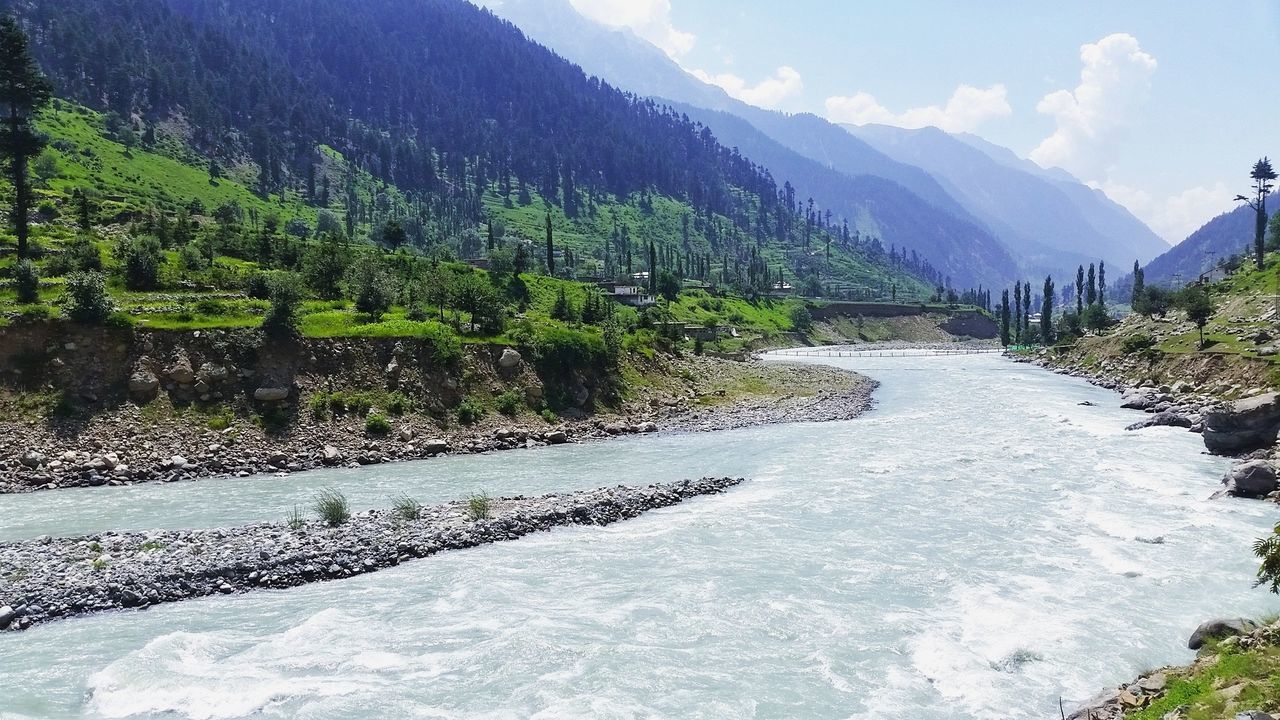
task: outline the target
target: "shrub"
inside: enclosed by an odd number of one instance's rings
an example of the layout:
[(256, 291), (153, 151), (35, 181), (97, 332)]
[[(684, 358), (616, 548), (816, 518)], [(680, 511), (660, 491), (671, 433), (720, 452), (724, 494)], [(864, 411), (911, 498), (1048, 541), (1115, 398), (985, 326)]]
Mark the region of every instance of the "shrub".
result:
[(275, 336), (288, 336), (296, 333), (297, 323), (297, 311), (302, 299), (302, 287), (296, 276), (289, 274), (281, 274), (272, 280), (269, 296), (270, 306), (263, 320), (263, 331)]
[(330, 406), (331, 398), (325, 393), (316, 393), (310, 398), (309, 405), (311, 414), (314, 420), (319, 421), (323, 421), (328, 419), (330, 415)]
[(430, 348), (430, 358), (441, 367), (452, 368), (459, 366), (463, 356), (463, 350), (461, 340), (457, 334), (449, 327), (441, 325), (429, 328), (424, 335), (424, 339)]
[(367, 417), (365, 421), (365, 429), (368, 434), (378, 436), (384, 436), (390, 433), (391, 429), (390, 423), (383, 415), (374, 414)]
[(196, 312), (202, 315), (209, 316), (219, 316), (227, 314), (229, 308), (222, 302), (208, 297), (197, 302), (195, 308)]
[(388, 397), (385, 403), (385, 409), (388, 414), (395, 417), (399, 417), (404, 415), (410, 410), (412, 403), (408, 398), (399, 393), (391, 393)]
[(606, 349), (602, 336), (588, 330), (559, 327), (546, 327), (539, 333), (536, 346), (538, 362), (545, 370), (562, 375), (575, 368), (599, 367), (607, 356)]
[(384, 269), (381, 259), (372, 254), (365, 254), (357, 261), (348, 274), (347, 281), (349, 297), (354, 301), (356, 311), (379, 318), (389, 310), (395, 298), (396, 292), (396, 282), (394, 277)]
[(367, 415), (372, 408), (372, 402), (366, 395), (357, 393), (347, 396), (345, 403), (348, 411), (355, 415), (362, 417)]
[(518, 414), (524, 403), (523, 393), (517, 389), (512, 388), (499, 395), (496, 399), (495, 404), (499, 412), (508, 416), (514, 416)]
[(344, 495), (340, 492), (331, 488), (326, 488), (315, 497), (313, 508), (322, 521), (331, 527), (335, 527), (344, 524), (350, 517), (350, 511), (348, 503)]
[(800, 305), (793, 308), (790, 312), (789, 318), (792, 325), (793, 329), (799, 332), (805, 332), (812, 329), (813, 325), (813, 321), (812, 316), (807, 307)]
[(1121, 349), (1127, 354), (1141, 352), (1150, 349), (1156, 345), (1155, 340), (1148, 335), (1144, 334), (1138, 334), (1124, 338), (1121, 345)]
[(179, 261), (182, 268), (188, 271), (199, 271), (205, 269), (208, 265), (205, 255), (200, 250), (194, 243), (188, 243), (183, 246), (179, 252)]
[(485, 491), (480, 493), (471, 495), (468, 501), (468, 515), (472, 521), (476, 521), (490, 518), (492, 501)]
[(462, 401), (457, 408), (456, 413), (459, 422), (464, 425), (470, 425), (474, 424), (484, 417), (485, 411), (482, 405), (481, 405), (473, 399), (467, 398)]
[(265, 273), (257, 272), (250, 275), (246, 280), (244, 290), (248, 298), (264, 300), (270, 298), (272, 286), (270, 276)]
[(415, 520), (421, 518), (423, 506), (417, 501), (406, 495), (401, 495), (393, 502), (393, 513), (398, 519), (406, 521)]
[(124, 276), (125, 286), (131, 290), (153, 290), (158, 284), (161, 255), (160, 242), (152, 237), (138, 237), (124, 243), (121, 252), (121, 259), (124, 266)]
[(549, 408), (545, 408), (539, 413), (543, 420), (550, 424), (554, 424), (558, 422), (559, 418), (555, 412)]
[(77, 272), (68, 277), (66, 284), (66, 304), (64, 310), (67, 317), (77, 322), (88, 324), (99, 324), (106, 320), (113, 312), (114, 306), (106, 291), (105, 281), (101, 273), (91, 272)]
[(234, 419), (234, 417), (229, 408), (223, 408), (220, 412), (210, 417), (207, 422), (207, 427), (211, 430), (220, 432), (230, 427)]
[(14, 283), (17, 294), (17, 302), (21, 304), (30, 304), (38, 301), (39, 281), (39, 274), (35, 265), (29, 260), (23, 259), (16, 266), (14, 272)]

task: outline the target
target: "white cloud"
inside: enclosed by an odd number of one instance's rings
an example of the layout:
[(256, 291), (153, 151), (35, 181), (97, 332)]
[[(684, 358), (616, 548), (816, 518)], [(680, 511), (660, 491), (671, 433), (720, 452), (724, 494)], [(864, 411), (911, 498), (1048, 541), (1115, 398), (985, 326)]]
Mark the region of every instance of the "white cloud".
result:
[(934, 126), (948, 132), (971, 132), (990, 119), (1007, 116), (1012, 113), (1005, 86), (996, 84), (984, 89), (962, 83), (954, 92), (944, 107), (933, 105), (910, 109), (897, 114), (879, 103), (873, 95), (861, 91), (851, 96), (835, 96), (827, 98), (825, 106), (828, 119), (835, 122), (861, 125), (873, 123), (891, 125), (911, 129)]
[(1234, 194), (1228, 190), (1226, 184), (1220, 181), (1211, 186), (1197, 186), (1167, 197), (1155, 197), (1146, 191), (1110, 181), (1092, 184), (1114, 200), (1130, 210), (1170, 244), (1179, 243), (1212, 218), (1235, 207)]
[(765, 108), (777, 108), (784, 100), (799, 94), (803, 89), (803, 81), (799, 72), (790, 66), (780, 66), (773, 74), (754, 85), (748, 85), (747, 81), (733, 73), (710, 74), (702, 70), (695, 69), (687, 71), (703, 82), (716, 85), (724, 89), (729, 95), (746, 103)]
[(678, 29), (672, 24), (670, 0), (570, 0), (573, 7), (581, 14), (590, 19), (608, 26), (629, 28), (637, 35), (660, 48), (673, 58), (684, 55), (692, 49), (696, 41), (696, 35)]
[(1151, 79), (1158, 66), (1156, 59), (1142, 50), (1136, 38), (1126, 33), (1116, 33), (1081, 47), (1080, 55), (1083, 66), (1079, 85), (1072, 91), (1062, 89), (1046, 95), (1037, 106), (1037, 112), (1054, 117), (1057, 129), (1030, 153), (1030, 159), (1045, 167), (1061, 167), (1088, 181), (1100, 182), (1106, 177), (1129, 127), (1137, 116), (1150, 93)]

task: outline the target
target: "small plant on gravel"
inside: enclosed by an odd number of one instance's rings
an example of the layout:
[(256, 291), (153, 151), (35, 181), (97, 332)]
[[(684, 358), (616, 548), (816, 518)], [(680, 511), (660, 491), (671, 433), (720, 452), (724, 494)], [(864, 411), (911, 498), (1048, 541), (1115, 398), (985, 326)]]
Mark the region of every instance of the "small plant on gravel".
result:
[(393, 502), (393, 512), (396, 518), (406, 521), (415, 520), (421, 518), (423, 506), (417, 501), (406, 495), (401, 495)]
[(317, 495), (314, 502), (314, 509), (321, 520), (331, 527), (340, 526), (350, 518), (350, 510), (348, 502), (343, 494), (333, 488), (326, 488)]
[(234, 420), (234, 416), (229, 408), (223, 408), (218, 413), (211, 416), (207, 421), (207, 427), (211, 430), (220, 432), (229, 428)]
[(543, 420), (550, 424), (554, 424), (558, 422), (559, 418), (555, 412), (549, 408), (544, 408), (540, 414)]
[(472, 398), (467, 398), (460, 403), (456, 411), (458, 420), (462, 425), (472, 425), (482, 419), (485, 413), (484, 407)]
[(108, 564), (106, 560), (102, 558), (95, 558), (91, 564), (93, 570), (98, 571), (102, 571), (106, 569)]
[(300, 508), (296, 504), (291, 513), (287, 516), (286, 521), (287, 526), (292, 530), (297, 530), (305, 526), (306, 522)]
[(392, 416), (397, 417), (403, 416), (410, 411), (412, 404), (409, 398), (400, 393), (391, 393), (387, 398), (384, 404), (386, 413)]
[(499, 412), (505, 415), (513, 417), (517, 415), (524, 404), (524, 399), (523, 394), (518, 390), (513, 388), (504, 392), (496, 398), (495, 404)]
[(324, 421), (329, 419), (330, 415), (330, 398), (327, 394), (322, 392), (312, 396), (309, 402), (309, 405), (312, 418), (316, 421)]
[(96, 541), (94, 541), (89, 544), (89, 550), (95, 553), (102, 553), (102, 547), (100, 543)]
[(468, 515), (472, 521), (476, 521), (491, 518), (491, 498), (483, 490), (481, 493), (471, 495), (468, 501)]
[(152, 552), (162, 550), (167, 547), (167, 543), (159, 540), (149, 540), (140, 545), (140, 551), (145, 552)]
[(368, 416), (365, 421), (365, 430), (369, 435), (380, 436), (384, 436), (390, 433), (391, 429), (391, 424), (383, 415), (374, 414)]

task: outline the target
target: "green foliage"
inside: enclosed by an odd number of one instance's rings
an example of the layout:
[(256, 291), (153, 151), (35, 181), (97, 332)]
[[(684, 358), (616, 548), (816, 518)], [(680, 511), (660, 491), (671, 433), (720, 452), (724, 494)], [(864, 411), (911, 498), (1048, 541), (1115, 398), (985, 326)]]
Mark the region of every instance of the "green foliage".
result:
[(1179, 292), (1174, 299), (1177, 307), (1186, 313), (1188, 319), (1196, 325), (1200, 334), (1200, 346), (1204, 347), (1204, 327), (1215, 312), (1215, 306), (1207, 291), (1199, 285), (1191, 285)]
[(544, 408), (539, 414), (543, 420), (550, 424), (554, 424), (558, 422), (559, 418), (554, 411), (549, 408)]
[(79, 272), (67, 277), (64, 312), (69, 319), (84, 324), (100, 324), (106, 321), (114, 309), (114, 304), (106, 292), (106, 286), (102, 274), (93, 272)]
[(1132, 301), (1132, 307), (1135, 312), (1148, 317), (1158, 316), (1163, 317), (1169, 310), (1172, 300), (1170, 293), (1162, 287), (1144, 285), (1142, 289), (1134, 294)]
[(340, 526), (349, 520), (351, 514), (348, 502), (342, 493), (332, 488), (326, 488), (316, 495), (313, 502), (313, 509), (323, 522), (332, 527)]
[(389, 434), (392, 428), (390, 423), (384, 416), (377, 414), (371, 414), (365, 418), (365, 431), (370, 435), (382, 437)]
[(813, 320), (810, 312), (805, 306), (801, 305), (794, 306), (790, 313), (790, 321), (793, 328), (799, 332), (806, 332), (812, 329), (813, 325)]
[(516, 416), (524, 405), (524, 396), (522, 392), (516, 388), (512, 388), (507, 390), (498, 396), (495, 401), (495, 405), (498, 411), (503, 414), (512, 417)]
[(1099, 332), (1105, 329), (1114, 323), (1113, 319), (1111, 318), (1102, 305), (1096, 303), (1085, 306), (1081, 320), (1084, 327), (1093, 332)]
[(1131, 354), (1145, 351), (1152, 348), (1156, 345), (1156, 341), (1150, 336), (1145, 334), (1138, 334), (1126, 337), (1122, 340), (1121, 347), (1122, 351), (1127, 354)]
[(480, 493), (471, 495), (468, 500), (467, 511), (468, 517), (473, 521), (477, 521), (490, 518), (492, 509), (492, 500), (485, 491)]
[(245, 283), (245, 293), (249, 298), (265, 300), (270, 298), (271, 294), (272, 284), (270, 276), (265, 273), (260, 272), (256, 272), (249, 275)]
[(211, 430), (220, 432), (230, 427), (234, 421), (234, 415), (229, 408), (224, 407), (217, 413), (209, 417), (206, 423), (207, 427)]
[(405, 521), (411, 521), (420, 519), (422, 515), (423, 507), (419, 502), (407, 495), (402, 495), (396, 498), (393, 504), (393, 515), (400, 520)]
[(658, 274), (656, 282), (657, 293), (669, 301), (675, 301), (680, 293), (681, 285), (680, 279), (673, 273), (668, 270), (661, 270)]
[(160, 243), (155, 237), (141, 236), (123, 242), (117, 253), (123, 264), (124, 282), (128, 289), (138, 291), (155, 289), (159, 283), (161, 256)]
[(556, 326), (547, 326), (540, 331), (536, 340), (536, 353), (538, 364), (547, 372), (563, 375), (575, 368), (599, 368), (607, 357), (605, 345), (601, 335), (587, 329), (579, 329)]
[(374, 253), (364, 253), (356, 261), (347, 276), (347, 286), (349, 297), (353, 300), (357, 311), (378, 319), (389, 310), (394, 302), (396, 294), (396, 280), (385, 268), (380, 257)]
[(21, 304), (31, 304), (39, 301), (39, 288), (40, 280), (39, 273), (34, 263), (24, 258), (18, 262), (14, 269), (14, 284), (17, 302)]
[(292, 530), (298, 530), (305, 526), (306, 522), (299, 506), (295, 505), (290, 513), (286, 517), (286, 525)]
[(1280, 525), (1278, 525), (1272, 534), (1254, 541), (1253, 552), (1261, 561), (1257, 574), (1257, 585), (1266, 587), (1273, 593), (1280, 594)]
[(473, 425), (484, 417), (485, 411), (483, 405), (471, 398), (465, 398), (459, 405), (456, 410), (456, 415), (459, 423), (463, 425)]
[(270, 306), (263, 320), (262, 329), (269, 335), (276, 337), (286, 337), (296, 334), (298, 325), (297, 311), (302, 299), (302, 287), (296, 276), (290, 273), (284, 273), (273, 278), (270, 284), (269, 300)]

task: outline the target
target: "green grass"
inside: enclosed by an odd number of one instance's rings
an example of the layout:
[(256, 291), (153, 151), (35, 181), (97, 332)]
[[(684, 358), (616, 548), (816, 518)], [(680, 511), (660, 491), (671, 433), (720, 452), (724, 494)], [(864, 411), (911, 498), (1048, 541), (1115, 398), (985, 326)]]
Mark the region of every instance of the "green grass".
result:
[[(1164, 695), (1144, 709), (1127, 715), (1127, 720), (1158, 720), (1177, 707), (1187, 706), (1183, 716), (1187, 720), (1215, 720), (1233, 717), (1236, 710), (1257, 709), (1274, 711), (1280, 707), (1280, 648), (1266, 647), (1258, 650), (1222, 652), (1214, 663), (1190, 675), (1171, 678)], [(1246, 688), (1233, 702), (1222, 696), (1220, 690), (1242, 682), (1249, 683)]]

